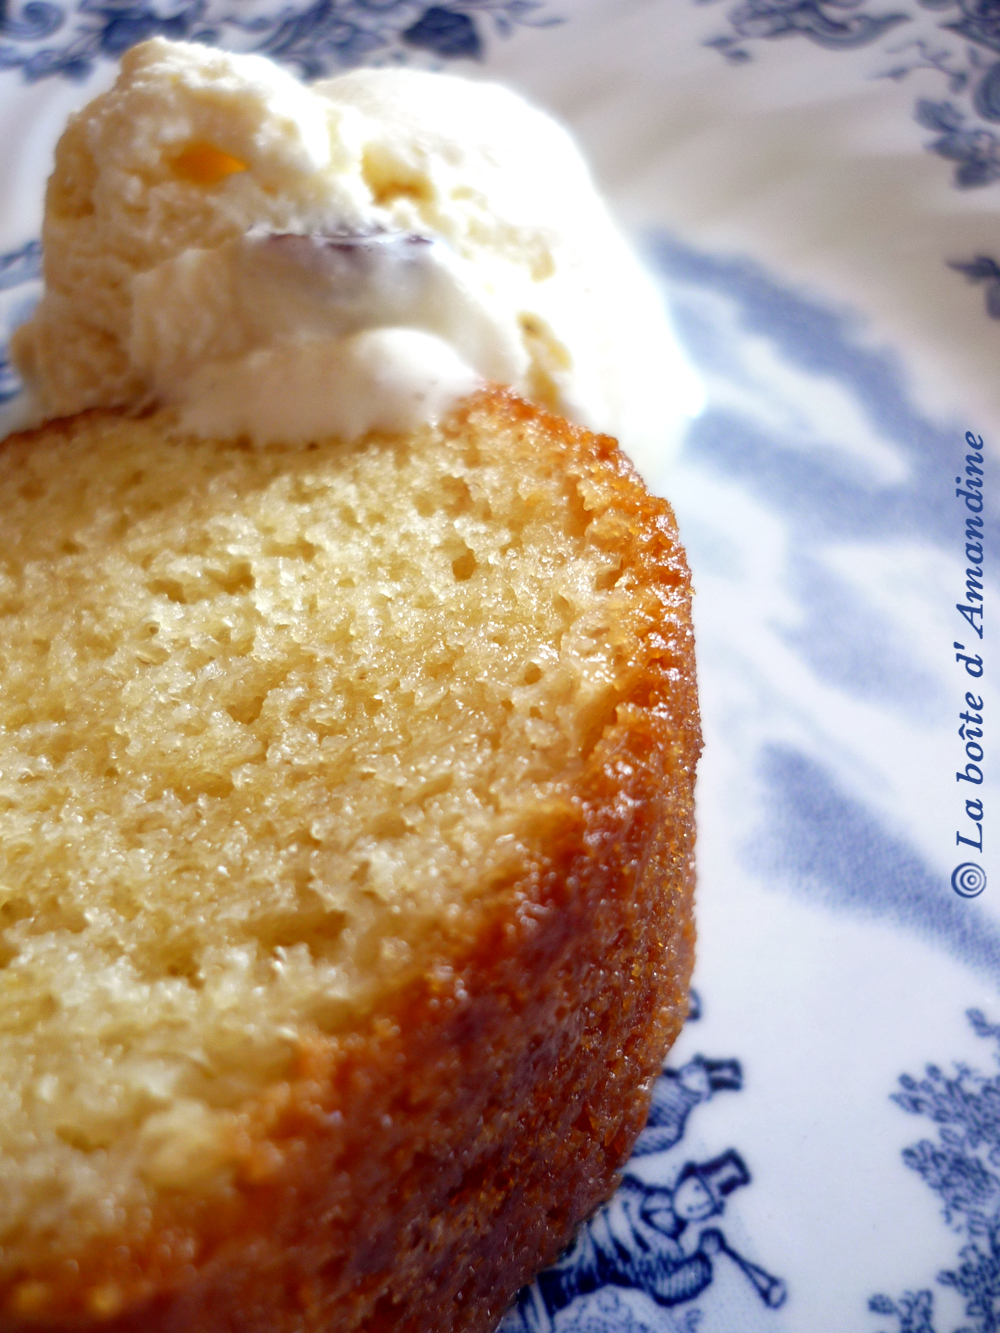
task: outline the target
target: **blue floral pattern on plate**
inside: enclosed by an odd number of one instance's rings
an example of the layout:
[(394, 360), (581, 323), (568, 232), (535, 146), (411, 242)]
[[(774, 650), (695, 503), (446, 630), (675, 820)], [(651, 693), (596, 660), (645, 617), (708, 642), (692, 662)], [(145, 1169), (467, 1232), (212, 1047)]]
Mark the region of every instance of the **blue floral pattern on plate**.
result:
[[(937, 1066), (929, 1065), (922, 1080), (904, 1074), (892, 1099), (907, 1112), (929, 1118), (938, 1128), (938, 1141), (922, 1140), (903, 1151), (903, 1159), (941, 1199), (944, 1221), (964, 1237), (956, 1266), (938, 1273), (937, 1283), (960, 1294), (969, 1324), (955, 1333), (992, 1333), (996, 1328), (1000, 1294), (1000, 1074), (987, 1075), (960, 1062), (950, 1077)], [(879, 1293), (868, 1302), (871, 1312), (897, 1318), (897, 1333), (935, 1333), (932, 1290), (924, 1289), (894, 1299)], [(1000, 1064), (1000, 1025), (991, 1025), (979, 1010), (970, 1010), (967, 1016), (977, 1036), (997, 1043), (994, 1055)]]
[[(950, 98), (918, 98), (913, 111), (917, 123), (934, 134), (924, 147), (954, 165), (954, 185), (961, 189), (989, 186), (1000, 180), (1000, 136), (982, 122), (1000, 122), (1000, 0), (918, 0), (916, 9), (868, 7), (866, 0), (743, 0), (727, 11), (728, 29), (705, 41), (734, 65), (752, 61), (757, 43), (799, 37), (833, 52), (878, 45), (879, 54), (891, 60), (872, 70), (872, 77), (901, 81), (917, 70), (933, 71), (940, 75)], [(994, 261), (979, 257), (949, 264), (975, 282), (986, 282), (986, 314), (1000, 319), (1000, 284), (988, 266)]]
[(32, 240), (17, 249), (0, 256), (0, 404), (14, 398), (20, 390), (21, 385), (11, 363), (8, 348), (8, 340), (14, 329), (29, 316), (40, 292), (41, 266), (41, 243), (36, 240)]
[(951, 95), (964, 98), (967, 110), (950, 100), (919, 99), (914, 112), (918, 123), (936, 132), (927, 149), (956, 164), (954, 180), (960, 189), (988, 185), (1000, 179), (1000, 137), (980, 122), (1000, 122), (1000, 0), (918, 0), (918, 7), (868, 5), (865, 0), (743, 0), (727, 12), (728, 30), (709, 38), (707, 42), (734, 64), (752, 60), (756, 42), (799, 37), (833, 51), (880, 43), (880, 55), (891, 57), (890, 63), (873, 70), (873, 76), (901, 80), (918, 69), (938, 71)]
[(157, 0), (80, 0), (74, 7), (47, 0), (28, 0), (17, 10), (0, 10), (0, 70), (18, 70), (29, 83), (56, 76), (80, 81), (90, 75), (99, 59), (117, 59), (131, 46), (156, 35), (261, 53), (289, 65), (309, 79), (326, 76), (365, 60), (403, 60), (409, 52), (421, 51), (439, 59), (481, 58), (489, 31), (507, 37), (519, 26), (549, 26), (561, 20), (547, 11), (545, 0), (454, 0), (446, 6), (421, 4), (421, 0), (318, 0), (245, 17), (216, 0), (186, 0), (174, 5)]
[[(682, 1145), (691, 1113), (720, 1093), (741, 1091), (743, 1084), (742, 1064), (734, 1058), (708, 1059), (698, 1053), (678, 1068), (666, 1068), (655, 1084), (648, 1123), (638, 1139), (618, 1193), (580, 1229), (572, 1248), (522, 1292), (498, 1330), (503, 1333), (614, 1333), (639, 1327), (616, 1293), (638, 1293), (684, 1321), (681, 1327), (696, 1328), (702, 1314), (695, 1302), (713, 1287), (717, 1265), (727, 1265), (742, 1278), (744, 1298), (775, 1310), (786, 1302), (785, 1282), (732, 1246), (719, 1224), (731, 1193), (751, 1184), (752, 1176), (742, 1155), (731, 1147), (707, 1160), (693, 1160)], [(693, 994), (690, 1022), (700, 1016), (700, 1000)]]
[(949, 266), (964, 275), (972, 284), (984, 284), (985, 306), (987, 314), (994, 319), (1000, 319), (1000, 265), (992, 256), (980, 255), (968, 261), (951, 261)]

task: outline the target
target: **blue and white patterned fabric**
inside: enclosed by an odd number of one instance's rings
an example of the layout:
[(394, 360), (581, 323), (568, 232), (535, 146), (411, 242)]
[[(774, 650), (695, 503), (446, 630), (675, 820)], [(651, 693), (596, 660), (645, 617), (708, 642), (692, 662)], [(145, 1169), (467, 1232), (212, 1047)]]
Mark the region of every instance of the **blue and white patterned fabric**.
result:
[[(310, 77), (364, 61), (407, 61), (507, 79), (570, 121), (662, 290), (708, 397), (673, 468), (642, 460), (650, 484), (674, 502), (693, 567), (706, 747), (699, 785), (700, 942), (697, 1007), (656, 1087), (652, 1113), (617, 1195), (505, 1316), (504, 1333), (980, 1333), (1000, 1327), (1000, 750), (994, 616), (1000, 608), (1000, 0), (445, 0), (30, 0), (0, 10), (0, 332), (5, 338), (38, 298), (41, 195), (54, 141), (67, 112), (109, 83), (122, 50), (155, 33), (265, 52)], [(17, 395), (16, 378), (0, 350), (0, 400)]]

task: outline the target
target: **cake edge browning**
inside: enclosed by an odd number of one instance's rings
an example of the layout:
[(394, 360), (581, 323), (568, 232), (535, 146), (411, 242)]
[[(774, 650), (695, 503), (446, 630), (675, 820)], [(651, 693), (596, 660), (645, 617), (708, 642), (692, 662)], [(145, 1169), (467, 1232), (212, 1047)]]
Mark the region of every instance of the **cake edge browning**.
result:
[(488, 1333), (519, 1288), (568, 1245), (577, 1226), (610, 1194), (646, 1116), (652, 1084), (686, 1015), (693, 946), (694, 769), (699, 748), (689, 576), (668, 504), (647, 494), (617, 447), (495, 390), (472, 400), (465, 414), (500, 411), (529, 436), (538, 419), (567, 469), (601, 493), (599, 513), (613, 511), (628, 530), (621, 553), (660, 607), (640, 629), (645, 661), (634, 665), (614, 716), (594, 744), (582, 779), (566, 802), (550, 811), (536, 850), (505, 883), (490, 886), (458, 937), (441, 938), (434, 967), (390, 998), (351, 1036), (314, 1035), (301, 1054), (298, 1076), (247, 1110), (237, 1175), (226, 1193), (203, 1199), (165, 1196), (145, 1222), (46, 1272), (34, 1271), (7, 1297), (0, 1330), (104, 1329), (109, 1333), (312, 1333), (323, 1328)]

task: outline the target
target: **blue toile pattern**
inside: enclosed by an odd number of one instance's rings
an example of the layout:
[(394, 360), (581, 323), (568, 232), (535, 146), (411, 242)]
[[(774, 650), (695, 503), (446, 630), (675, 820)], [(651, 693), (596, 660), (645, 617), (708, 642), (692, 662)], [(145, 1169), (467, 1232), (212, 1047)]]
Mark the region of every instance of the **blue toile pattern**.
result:
[(716, 48), (732, 62), (741, 63), (752, 59), (750, 43), (755, 40), (799, 36), (828, 49), (848, 49), (872, 43), (897, 25), (908, 21), (909, 15), (898, 10), (874, 14), (861, 10), (861, 0), (743, 0), (727, 13), (731, 31), (709, 39), (707, 44)]
[(437, 60), (482, 57), (489, 34), (509, 36), (519, 27), (551, 26), (562, 20), (545, 12), (546, 0), (452, 0), (446, 5), (428, 5), (420, 0), (317, 0), (283, 5), (270, 11), (236, 13), (232, 4), (217, 0), (80, 0), (73, 6), (49, 0), (28, 0), (20, 5), (0, 5), (0, 70), (18, 70), (27, 82), (58, 76), (76, 81), (88, 77), (101, 59), (115, 60), (136, 43), (157, 35), (268, 55), (310, 79), (325, 76), (364, 61), (404, 61), (411, 53), (422, 53)]
[[(742, 1064), (735, 1058), (711, 1059), (698, 1054), (677, 1068), (665, 1068), (654, 1087), (648, 1123), (639, 1136), (617, 1194), (581, 1227), (573, 1246), (520, 1293), (498, 1333), (650, 1333), (667, 1327), (676, 1333), (694, 1333), (705, 1312), (694, 1302), (711, 1295), (716, 1276), (724, 1271), (736, 1284), (739, 1326), (744, 1328), (749, 1307), (773, 1311), (785, 1304), (786, 1283), (731, 1244), (722, 1223), (730, 1195), (750, 1184), (752, 1176), (741, 1154), (732, 1147), (706, 1158), (683, 1145), (692, 1113), (719, 1094), (740, 1092), (743, 1085)], [(694, 1002), (689, 1022), (699, 1017), (701, 1007)], [(661, 1323), (661, 1313), (669, 1311), (670, 1325)], [(644, 1318), (658, 1311), (651, 1326)]]
[(41, 274), (41, 246), (39, 241), (33, 239), (17, 249), (0, 255), (0, 404), (9, 401), (19, 393), (21, 386), (10, 360), (7, 343), (12, 331), (29, 316), (39, 294)]
[[(937, 1066), (928, 1066), (921, 1080), (905, 1074), (891, 1099), (911, 1114), (925, 1116), (937, 1126), (937, 1140), (924, 1139), (903, 1151), (903, 1159), (940, 1198), (945, 1222), (964, 1238), (954, 1266), (937, 1274), (936, 1282), (960, 1295), (968, 1323), (954, 1333), (995, 1333), (1000, 1309), (1000, 1073), (986, 1074), (959, 1063), (950, 1076)], [(936, 1333), (932, 1290), (926, 1289), (893, 1299), (882, 1294), (871, 1297), (869, 1310), (896, 1319), (895, 1333)], [(994, 1056), (1000, 1066), (1000, 1025), (990, 1024), (979, 1010), (970, 1010), (967, 1016), (976, 1034), (995, 1043)]]
[(935, 134), (926, 144), (928, 150), (955, 164), (954, 181), (959, 188), (981, 187), (1000, 181), (1000, 136), (989, 126), (1000, 122), (1000, 0), (924, 0), (901, 4), (883, 0), (743, 0), (727, 11), (727, 28), (706, 41), (734, 64), (752, 60), (761, 41), (799, 37), (832, 51), (872, 46), (878, 56), (870, 75), (900, 81), (918, 69), (939, 73), (947, 99), (920, 99), (915, 105), (915, 120)]
[(951, 261), (949, 267), (965, 275), (971, 284), (984, 284), (985, 305), (987, 314), (994, 319), (1000, 319), (1000, 265), (991, 256), (981, 255), (967, 261)]
[(16, 250), (0, 255), (0, 291), (6, 291), (26, 282), (39, 278), (41, 274), (41, 245), (39, 241), (32, 240)]
[(915, 118), (919, 124), (935, 133), (936, 137), (930, 140), (926, 147), (940, 156), (955, 163), (955, 183), (962, 188), (989, 184), (1000, 179), (1000, 139), (990, 131), (979, 128), (950, 100), (936, 102), (929, 99), (921, 99), (916, 103)]

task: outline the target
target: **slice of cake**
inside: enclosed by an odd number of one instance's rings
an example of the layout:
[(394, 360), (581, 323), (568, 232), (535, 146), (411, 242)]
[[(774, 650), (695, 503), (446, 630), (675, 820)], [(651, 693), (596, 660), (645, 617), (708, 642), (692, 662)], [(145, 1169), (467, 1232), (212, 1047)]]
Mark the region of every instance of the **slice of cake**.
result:
[(0, 1327), (195, 1333), (349, 1330), (490, 1330), (521, 1284), (569, 1242), (575, 1227), (607, 1195), (645, 1117), (651, 1083), (684, 1017), (692, 950), (693, 776), (699, 745), (687, 570), (668, 505), (650, 496), (616, 446), (495, 389), (412, 434), (268, 447), (180, 435), (169, 412), (138, 419), (91, 411), (0, 445), (0, 926)]

